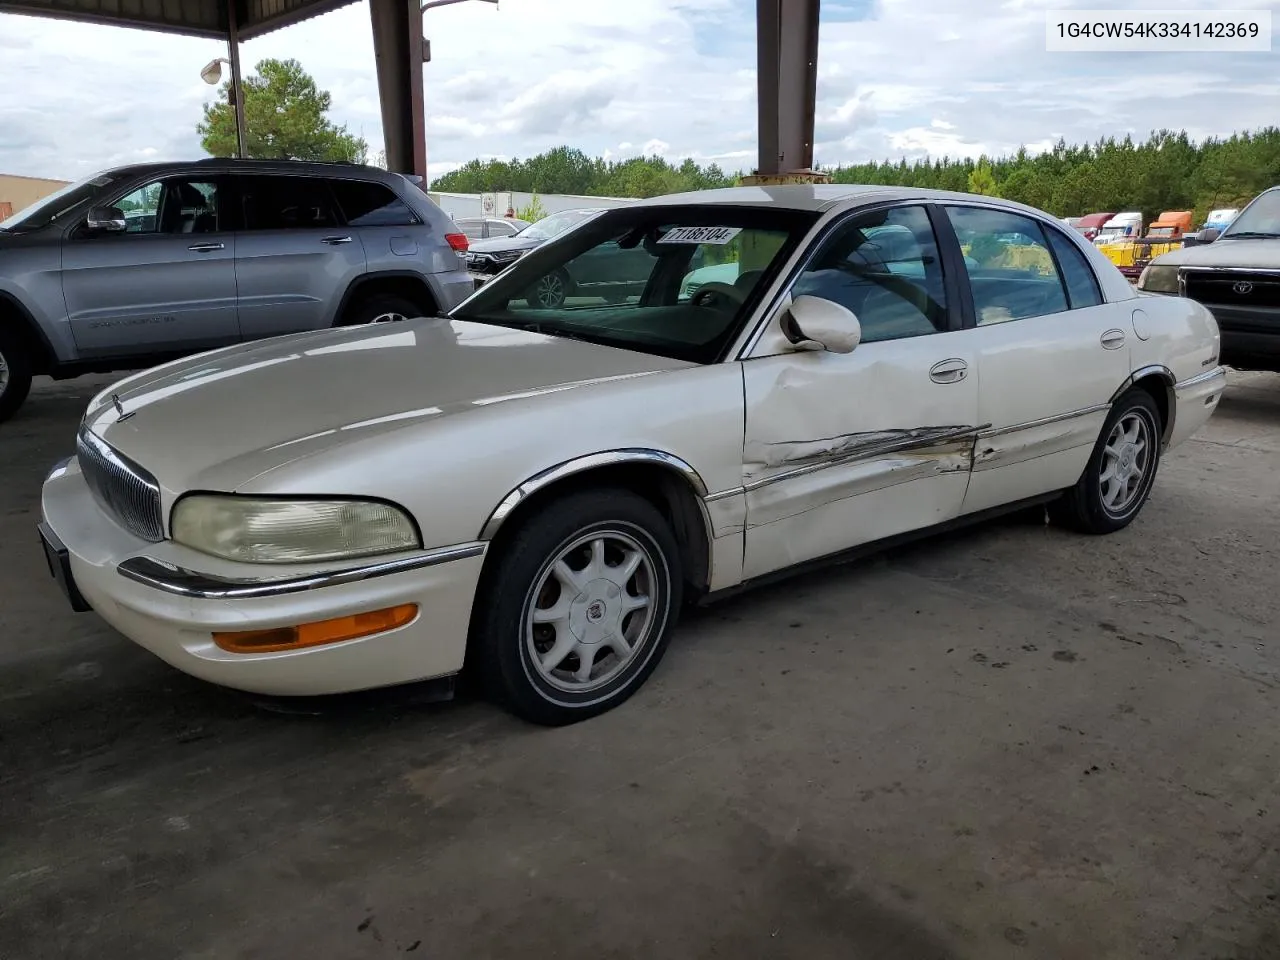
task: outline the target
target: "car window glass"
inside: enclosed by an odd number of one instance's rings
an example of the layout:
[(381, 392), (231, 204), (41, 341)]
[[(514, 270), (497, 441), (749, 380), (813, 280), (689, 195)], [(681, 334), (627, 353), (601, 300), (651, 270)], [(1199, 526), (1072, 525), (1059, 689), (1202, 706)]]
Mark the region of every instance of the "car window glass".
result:
[[(696, 362), (711, 362), (737, 331), (767, 282), (809, 229), (815, 216), (805, 213), (691, 205), (687, 207), (623, 208), (605, 213), (521, 257), (504, 273), (487, 283), (451, 315), (456, 318), (584, 339)], [(708, 266), (721, 268), (722, 277), (690, 290), (688, 279)]]
[(946, 210), (960, 242), (971, 287), (977, 324), (981, 326), (1060, 312), (1067, 309), (1066, 293), (1040, 224), (1032, 218), (1000, 210), (949, 205)]
[(332, 180), (330, 184), (340, 209), (348, 225), (355, 227), (384, 226), (407, 226), (416, 223), (416, 218), (407, 204), (385, 185), (366, 181)]
[(1280, 190), (1267, 190), (1254, 199), (1236, 218), (1223, 233), (1222, 237), (1229, 237), (1239, 234), (1257, 233), (1280, 236)]
[(126, 222), (125, 232), (129, 234), (196, 234), (217, 232), (220, 228), (218, 205), (218, 188), (215, 182), (174, 178), (150, 183), (136, 189), (118, 200), (114, 205)]
[(1093, 270), (1089, 265), (1084, 255), (1071, 240), (1059, 231), (1048, 229), (1047, 233), (1068, 293), (1070, 307), (1074, 309), (1098, 305), (1102, 303), (1101, 291)]
[(947, 330), (947, 311), (943, 275), (934, 232), (924, 207), (906, 205), (857, 216), (836, 230), (806, 267), (792, 288), (792, 296), (810, 295), (838, 302), (854, 313), (860, 321), (863, 343), (926, 335)]
[(490, 237), (507, 237), (515, 234), (516, 228), (512, 225), (499, 220), (491, 220), (488, 223)]
[(276, 230), (322, 228), (334, 227), (337, 223), (328, 189), (324, 180), (318, 178), (260, 175), (239, 177), (245, 230)]
[(468, 239), (474, 240), (483, 239), (485, 235), (484, 230), (484, 221), (472, 219), (460, 219), (455, 221), (455, 223)]

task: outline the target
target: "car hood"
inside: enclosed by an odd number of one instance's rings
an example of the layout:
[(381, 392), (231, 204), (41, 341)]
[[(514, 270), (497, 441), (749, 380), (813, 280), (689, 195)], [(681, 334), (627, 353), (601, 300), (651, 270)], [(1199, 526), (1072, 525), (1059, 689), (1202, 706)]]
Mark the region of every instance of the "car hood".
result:
[(1251, 239), (1233, 240), (1228, 238), (1217, 240), (1211, 243), (1173, 250), (1152, 261), (1161, 265), (1257, 268), (1280, 269), (1280, 239)]
[(153, 473), (170, 494), (192, 489), (233, 490), (267, 471), (343, 442), (367, 439), (373, 434), (416, 427), (495, 404), (612, 380), (693, 366), (686, 362), (606, 346), (442, 317), (322, 331), (270, 339), (200, 355), (127, 378), (93, 399), (85, 423), (112, 446)]
[(495, 238), (475, 241), (469, 244), (468, 252), (479, 254), (530, 250), (547, 241), (543, 239), (516, 235), (509, 237)]

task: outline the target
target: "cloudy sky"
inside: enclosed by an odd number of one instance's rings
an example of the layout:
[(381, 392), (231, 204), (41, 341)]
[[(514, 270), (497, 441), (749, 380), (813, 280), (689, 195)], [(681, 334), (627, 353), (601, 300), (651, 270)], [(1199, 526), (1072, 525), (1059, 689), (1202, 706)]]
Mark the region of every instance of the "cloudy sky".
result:
[[(1050, 143), (1061, 135), (1074, 142), (1171, 126), (1199, 138), (1278, 122), (1280, 41), (1272, 53), (1120, 54), (1045, 53), (1045, 8), (1131, 6), (1062, 0), (822, 0), (816, 153), (820, 163), (925, 155), (998, 153)], [(474, 156), (526, 156), (563, 143), (611, 157), (650, 153), (717, 161), (728, 169), (750, 168), (755, 158), (754, 0), (501, 0), (500, 7), (470, 2), (430, 11), (425, 18), (434, 58), (425, 68), (430, 173), (437, 176)], [(197, 76), (202, 65), (226, 51), (218, 42), (0, 14), (0, 172), (70, 179), (130, 160), (203, 156), (195, 130), (203, 104), (216, 94)], [(333, 96), (333, 119), (382, 147), (368, 8), (361, 2), (243, 45), (245, 67), (264, 57), (296, 57)], [(1216, 8), (1203, 0), (1161, 0), (1132, 7)], [(1277, 2), (1230, 0), (1232, 9), (1273, 9)]]

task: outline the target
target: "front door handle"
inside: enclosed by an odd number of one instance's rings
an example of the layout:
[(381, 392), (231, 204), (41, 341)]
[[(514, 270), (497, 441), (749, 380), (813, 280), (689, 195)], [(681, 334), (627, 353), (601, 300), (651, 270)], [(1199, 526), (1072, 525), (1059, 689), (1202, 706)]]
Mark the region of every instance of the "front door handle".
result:
[(209, 242), (207, 243), (199, 243), (190, 245), (188, 249), (195, 252), (211, 252), (225, 249), (224, 243), (220, 242)]
[(936, 363), (929, 371), (930, 378), (934, 383), (945, 384), (956, 383), (964, 380), (967, 375), (967, 364), (964, 360), (957, 358), (952, 358)]
[(350, 236), (336, 236), (332, 237), (321, 238), (321, 242), (328, 245), (338, 245), (352, 242), (353, 238)]
[(1105, 349), (1112, 350), (1117, 349), (1123, 346), (1126, 338), (1124, 331), (1114, 328), (1108, 330), (1103, 333), (1100, 339), (1101, 344)]

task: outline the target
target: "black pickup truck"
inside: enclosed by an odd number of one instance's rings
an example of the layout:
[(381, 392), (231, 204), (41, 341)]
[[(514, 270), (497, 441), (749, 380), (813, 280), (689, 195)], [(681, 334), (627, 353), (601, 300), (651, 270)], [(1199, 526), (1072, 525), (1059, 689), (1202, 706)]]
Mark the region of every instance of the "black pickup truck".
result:
[(1146, 293), (1186, 296), (1203, 304), (1214, 314), (1222, 334), (1220, 362), (1239, 368), (1280, 372), (1280, 185), (1264, 191), (1244, 208), (1231, 225), (1215, 237), (1211, 231), (1202, 231), (1195, 241), (1156, 258), (1143, 270), (1137, 288)]

